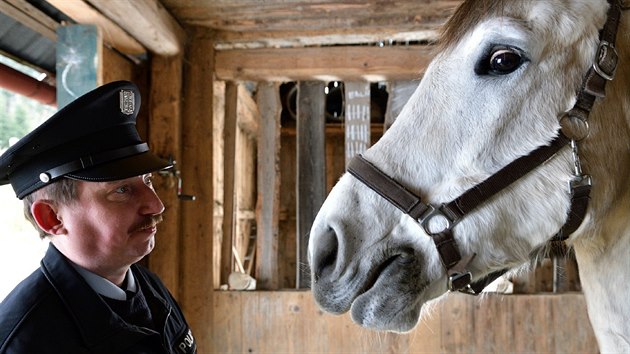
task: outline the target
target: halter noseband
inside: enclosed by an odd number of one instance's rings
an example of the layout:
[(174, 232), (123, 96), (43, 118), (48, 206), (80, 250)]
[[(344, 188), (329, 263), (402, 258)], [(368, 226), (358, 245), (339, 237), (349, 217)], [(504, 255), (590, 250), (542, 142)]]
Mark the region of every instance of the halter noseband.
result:
[[(473, 283), (471, 271), (466, 270), (476, 254), (462, 258), (458, 250), (453, 234), (453, 227), (467, 214), (496, 194), (542, 164), (557, 153), (561, 149), (569, 143), (572, 149), (574, 162), (574, 175), (569, 184), (569, 190), (571, 197), (571, 205), (567, 219), (560, 230), (550, 241), (564, 241), (580, 226), (586, 213), (591, 189), (591, 177), (582, 173), (577, 143), (588, 135), (588, 117), (596, 98), (604, 98), (606, 82), (612, 80), (615, 74), (618, 58), (614, 45), (620, 17), (620, 7), (619, 0), (608, 0), (610, 5), (604, 27), (600, 33), (600, 42), (594, 63), (585, 76), (574, 107), (562, 115), (560, 122), (562, 127), (557, 133), (557, 137), (548, 145), (542, 146), (528, 154), (515, 160), (479, 184), (469, 189), (453, 201), (439, 205), (422, 203), (421, 198), (384, 173), (360, 155), (353, 158), (348, 164), (348, 172), (419, 223), (433, 240), (448, 276), (448, 290), (459, 291), (470, 294), (479, 294), (484, 287), (507, 271), (507, 269), (492, 273)], [(439, 219), (445, 225), (441, 230), (435, 231), (430, 221)]]

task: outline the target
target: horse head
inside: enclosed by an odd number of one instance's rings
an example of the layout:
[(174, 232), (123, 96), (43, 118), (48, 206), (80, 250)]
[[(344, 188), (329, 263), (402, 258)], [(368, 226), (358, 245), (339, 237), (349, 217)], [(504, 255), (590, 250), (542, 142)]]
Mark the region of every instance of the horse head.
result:
[[(338, 314), (350, 311), (354, 321), (368, 328), (402, 332), (411, 330), (418, 321), (424, 304), (448, 291), (449, 270), (437, 250), (434, 231), (446, 228), (452, 235), (452, 242), (473, 282), (502, 269), (519, 267), (530, 260), (530, 254), (547, 242), (565, 225), (572, 207), (571, 193), (568, 186), (576, 177), (577, 161), (593, 181), (589, 207), (582, 223), (568, 239), (576, 251), (581, 266), (605, 253), (612, 234), (600, 235), (607, 227), (626, 238), (630, 238), (630, 224), (627, 217), (630, 206), (630, 152), (630, 83), (628, 23), (623, 16), (616, 45), (619, 65), (615, 80), (607, 84), (605, 98), (597, 97), (588, 120), (588, 133), (561, 147), (536, 167), (477, 205), (451, 225), (442, 218), (433, 218), (424, 225), (354, 175), (346, 173), (332, 190), (318, 213), (310, 233), (309, 256), (312, 272), (312, 292), (322, 309)], [(577, 105), (578, 95), (597, 56), (601, 56), (600, 31), (607, 22), (609, 5), (605, 0), (476, 0), (463, 2), (445, 26), (432, 61), (415, 91), (392, 126), (377, 143), (363, 154), (363, 160), (422, 201), (423, 205), (438, 208), (473, 190), (514, 161), (552, 143), (567, 131), (561, 123)]]

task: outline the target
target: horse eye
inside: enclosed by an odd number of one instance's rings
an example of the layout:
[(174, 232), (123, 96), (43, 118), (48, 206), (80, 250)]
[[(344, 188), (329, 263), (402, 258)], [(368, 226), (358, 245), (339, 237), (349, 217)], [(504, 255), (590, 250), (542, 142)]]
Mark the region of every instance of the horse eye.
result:
[(511, 73), (520, 67), (523, 61), (521, 55), (517, 52), (513, 50), (509, 49), (501, 49), (496, 51), (490, 56), (489, 63), (489, 72), (496, 75), (505, 75)]

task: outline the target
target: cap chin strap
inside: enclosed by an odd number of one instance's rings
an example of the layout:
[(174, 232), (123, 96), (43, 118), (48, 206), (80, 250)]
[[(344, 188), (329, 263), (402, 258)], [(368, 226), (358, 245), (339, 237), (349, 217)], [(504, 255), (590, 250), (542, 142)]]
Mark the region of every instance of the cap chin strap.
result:
[(40, 173), (39, 178), (44, 183), (48, 183), (58, 177), (66, 175), (70, 173), (96, 166), (107, 162), (145, 152), (149, 150), (147, 142), (134, 145), (110, 150), (96, 154), (86, 155), (74, 160)]

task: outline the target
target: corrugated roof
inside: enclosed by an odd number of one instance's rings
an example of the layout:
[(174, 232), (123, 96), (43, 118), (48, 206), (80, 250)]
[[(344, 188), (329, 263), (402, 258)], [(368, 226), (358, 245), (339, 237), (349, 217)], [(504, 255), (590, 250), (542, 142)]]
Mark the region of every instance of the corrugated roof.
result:
[(56, 56), (56, 43), (2, 13), (0, 13), (0, 51), (5, 52), (16, 59), (25, 61), (53, 73), (55, 72)]

